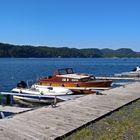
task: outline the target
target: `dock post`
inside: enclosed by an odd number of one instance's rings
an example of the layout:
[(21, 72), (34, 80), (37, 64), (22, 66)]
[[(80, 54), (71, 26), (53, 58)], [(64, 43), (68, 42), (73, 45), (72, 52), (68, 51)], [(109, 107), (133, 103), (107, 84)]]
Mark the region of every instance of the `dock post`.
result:
[(56, 107), (57, 101), (57, 96), (55, 96), (54, 101), (51, 105), (53, 106), (51, 107)]
[(1, 117), (2, 119), (6, 117), (5, 116), (3, 112), (0, 112)]
[(57, 97), (55, 96), (54, 103), (55, 107), (57, 103)]
[(14, 102), (13, 95), (10, 95), (10, 106), (13, 106)]
[(5, 94), (4, 96), (1, 92), (0, 94), (0, 104), (3, 105), (11, 105), (11, 107), (14, 103), (13, 95)]

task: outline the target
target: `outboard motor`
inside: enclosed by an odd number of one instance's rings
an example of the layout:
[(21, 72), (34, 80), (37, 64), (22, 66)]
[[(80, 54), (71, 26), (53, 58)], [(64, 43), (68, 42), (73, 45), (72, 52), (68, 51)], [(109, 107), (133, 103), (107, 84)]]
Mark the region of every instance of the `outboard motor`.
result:
[(24, 81), (19, 81), (21, 82), (17, 83), (17, 87), (20, 88), (27, 88), (27, 83)]
[(138, 68), (135, 68), (131, 71), (135, 72), (137, 69)]
[(138, 66), (131, 71), (136, 72), (140, 71), (140, 67)]

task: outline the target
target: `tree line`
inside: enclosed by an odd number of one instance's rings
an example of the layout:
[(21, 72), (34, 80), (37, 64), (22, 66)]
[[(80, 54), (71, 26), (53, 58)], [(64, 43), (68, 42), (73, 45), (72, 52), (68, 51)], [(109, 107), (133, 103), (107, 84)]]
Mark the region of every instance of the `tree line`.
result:
[(126, 57), (130, 58), (131, 57), (140, 57), (140, 52), (136, 52), (131, 49), (127, 48), (122, 48), (115, 50), (106, 48), (106, 49), (91, 48), (83, 49), (72, 48), (64, 47), (57, 48), (57, 47), (40, 46), (34, 47), (36, 46), (24, 45), (14, 45), (10, 44), (0, 43), (0, 56), (1, 58), (6, 57), (24, 58), (28, 57), (45, 58), (57, 57), (68, 58), (96, 58), (113, 57), (117, 57), (121, 58)]

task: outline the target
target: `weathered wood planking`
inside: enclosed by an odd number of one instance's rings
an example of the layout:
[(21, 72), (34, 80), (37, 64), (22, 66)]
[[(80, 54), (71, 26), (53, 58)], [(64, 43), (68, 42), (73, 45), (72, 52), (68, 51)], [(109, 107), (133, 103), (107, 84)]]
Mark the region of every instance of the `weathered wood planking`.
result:
[(25, 107), (27, 108), (22, 107), (10, 106), (4, 106), (0, 105), (0, 111), (3, 112), (7, 112), (16, 113), (20, 113), (28, 111), (34, 109), (30, 107), (29, 108)]
[(8, 119), (1, 119), (0, 122), (0, 139), (3, 140), (50, 140), (54, 139), (59, 136), (63, 135), (77, 128), (106, 114), (130, 102), (139, 98), (140, 98), (140, 83), (136, 83), (129, 85), (127, 85), (124, 87), (117, 88), (102, 92), (107, 95), (95, 95), (95, 94), (82, 97), (75, 100), (71, 100), (66, 102), (58, 103), (58, 107), (54, 108), (50, 107), (44, 107), (21, 114), (17, 115), (12, 118)]

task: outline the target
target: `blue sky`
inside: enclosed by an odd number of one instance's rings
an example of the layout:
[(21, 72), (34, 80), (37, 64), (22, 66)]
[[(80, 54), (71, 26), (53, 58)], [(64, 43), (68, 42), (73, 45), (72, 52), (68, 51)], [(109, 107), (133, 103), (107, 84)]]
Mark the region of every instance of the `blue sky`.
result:
[(16, 44), (43, 45), (62, 47), (64, 46), (74, 48), (109, 48), (113, 49), (122, 48), (132, 48), (133, 50), (140, 51), (140, 0), (0, 0), (0, 42)]

